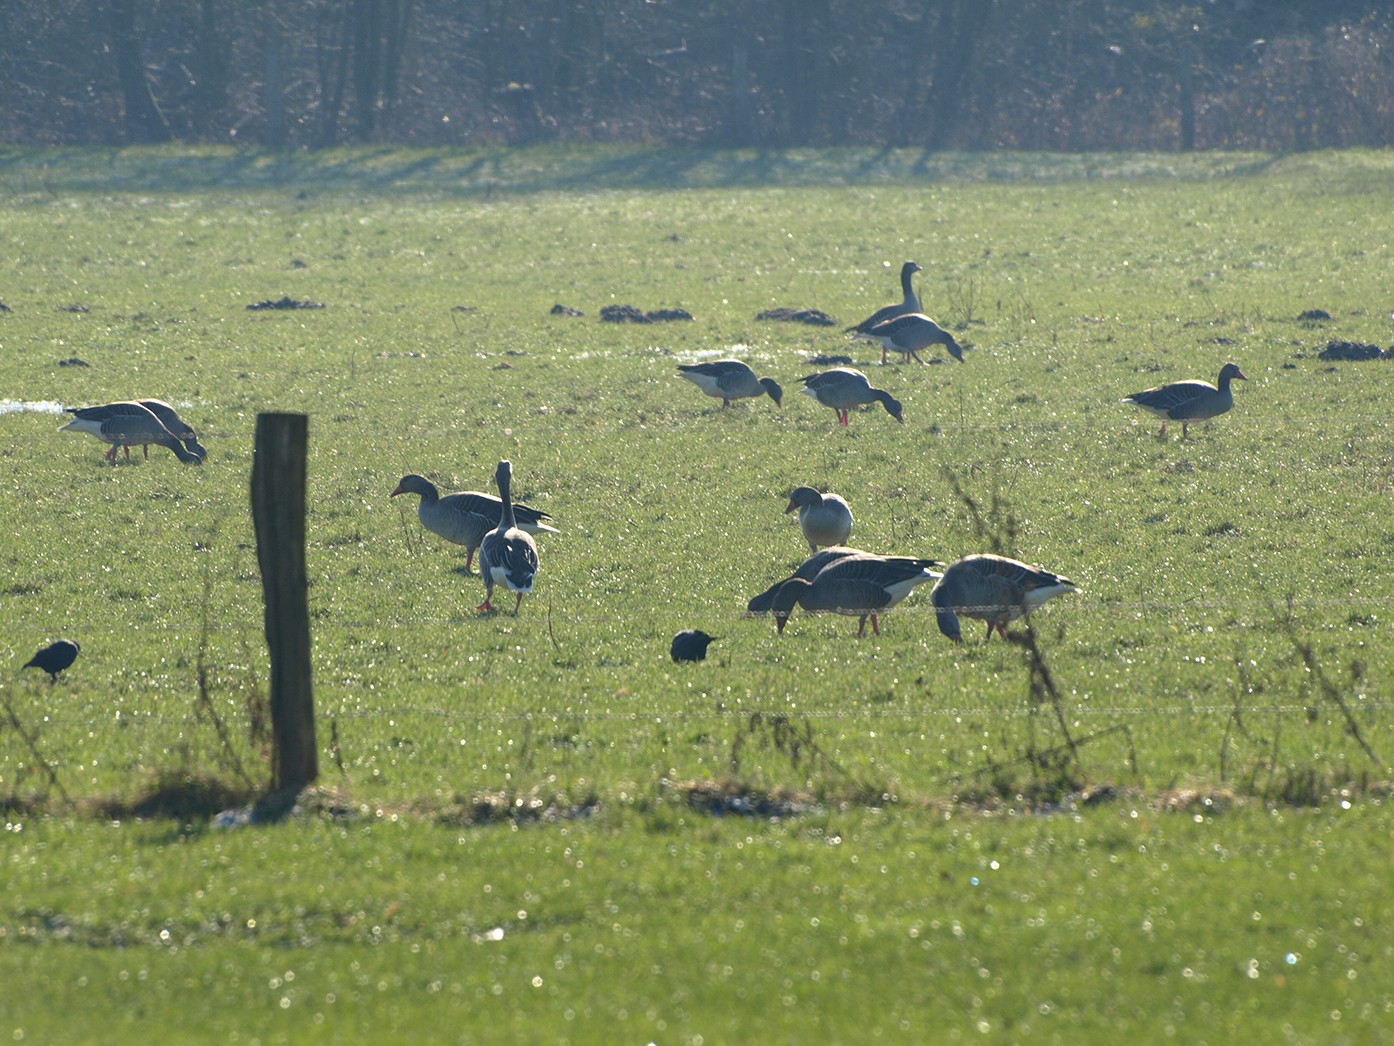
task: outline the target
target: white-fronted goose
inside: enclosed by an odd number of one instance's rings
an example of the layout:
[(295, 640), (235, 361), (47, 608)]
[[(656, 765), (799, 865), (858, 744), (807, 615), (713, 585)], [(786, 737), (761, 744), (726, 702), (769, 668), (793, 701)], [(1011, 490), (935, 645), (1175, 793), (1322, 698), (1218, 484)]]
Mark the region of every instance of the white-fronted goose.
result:
[(479, 547), (480, 571), (486, 585), (486, 599), (476, 609), (482, 611), (492, 610), (491, 599), (494, 586), (500, 583), (517, 594), (515, 614), (519, 611), (522, 596), (531, 592), (539, 564), (537, 548), (531, 536), (517, 527), (510, 493), (512, 469), (509, 460), (501, 460), (497, 466), (495, 479), (500, 492), (501, 510), (499, 525), (485, 535)]
[(65, 639), (60, 639), (38, 650), (34, 656), (21, 667), (35, 667), (49, 674), (51, 683), (56, 682), (58, 674), (73, 664), (81, 648), (77, 642)]
[(1218, 378), (1218, 387), (1202, 380), (1195, 379), (1179, 381), (1156, 387), (1125, 397), (1122, 402), (1132, 403), (1163, 419), (1158, 436), (1165, 437), (1167, 420), (1178, 420), (1183, 422), (1183, 438), (1187, 438), (1189, 422), (1203, 420), (1220, 415), (1230, 410), (1233, 404), (1231, 385), (1233, 379), (1247, 380), (1236, 363), (1228, 362), (1221, 368)]
[(960, 362), (964, 360), (963, 349), (950, 332), (941, 327), (935, 320), (920, 312), (909, 312), (879, 323), (864, 331), (859, 331), (853, 336), (878, 343), (883, 347), (882, 365), (886, 364), (888, 350), (901, 354), (903, 361), (912, 358), (924, 365), (917, 351), (937, 344), (945, 346), (950, 355)]
[(782, 402), (782, 388), (773, 378), (760, 378), (744, 361), (725, 359), (694, 364), (678, 365), (680, 376), (690, 380), (709, 396), (723, 400), (723, 408), (730, 406), (731, 402), (738, 399), (758, 397), (767, 394), (780, 406)]
[(995, 628), (1005, 639), (1005, 624), (1037, 608), (1055, 595), (1078, 590), (1076, 585), (1066, 578), (1036, 566), (995, 554), (975, 554), (961, 558), (949, 566), (931, 592), (930, 598), (935, 609), (939, 630), (955, 643), (962, 641), (958, 614), (986, 622), (988, 640)]
[(792, 490), (785, 514), (797, 511), (801, 530), (810, 547), (810, 552), (817, 552), (820, 546), (844, 546), (849, 538), (853, 522), (852, 513), (846, 501), (835, 493), (822, 494), (812, 487), (800, 486)]
[(129, 461), (129, 447), (133, 445), (144, 446), (152, 443), (167, 447), (183, 462), (190, 464), (201, 464), (202, 457), (188, 450), (150, 409), (135, 401), (122, 401), (89, 408), (67, 408), (75, 415), (74, 420), (59, 429), (88, 433), (112, 445), (104, 457), (115, 465), (117, 448), (126, 448), (126, 456)]
[[(500, 498), (486, 493), (467, 491), (440, 496), (437, 487), (422, 475), (410, 474), (402, 477), (390, 497), (406, 494), (419, 494), (418, 516), (423, 526), (448, 541), (465, 547), (467, 551), (466, 572), (470, 568), (474, 554), (486, 534), (497, 527), (501, 519), (502, 505)], [(516, 527), (530, 534), (560, 531), (541, 521), (552, 518), (546, 513), (523, 504), (513, 504)]]
[(855, 555), (871, 555), (862, 550), (845, 547), (830, 547), (818, 551), (806, 558), (793, 575), (777, 582), (748, 602), (747, 614), (751, 615), (767, 613), (771, 610), (774, 594), (785, 581), (791, 578), (798, 578), (811, 581), (827, 565), (839, 559)]
[(841, 425), (848, 426), (848, 413), (851, 408), (879, 401), (895, 420), (903, 424), (903, 407), (900, 402), (884, 390), (873, 387), (863, 372), (850, 368), (834, 368), (802, 378), (805, 386), (801, 391), (815, 398), (818, 402), (835, 410)]
[(906, 261), (902, 267), (900, 277), (903, 294), (903, 299), (900, 303), (886, 306), (876, 311), (854, 327), (845, 328), (849, 332), (863, 333), (882, 322), (907, 313), (920, 312), (921, 305), (912, 285), (912, 276), (922, 270), (918, 264), (912, 261)]
[(866, 622), (870, 617), (874, 633), (879, 635), (878, 615), (886, 613), (906, 597), (916, 586), (942, 576), (929, 568), (942, 565), (933, 560), (907, 557), (886, 557), (863, 554), (840, 557), (826, 566), (810, 580), (794, 576), (781, 583), (774, 592), (771, 607), (775, 616), (777, 631), (782, 632), (792, 609), (797, 604), (810, 612), (829, 611), (860, 618), (858, 637), (864, 634)]
[(708, 646), (718, 638), (710, 635), (701, 630), (693, 629), (678, 632), (672, 641), (670, 653), (674, 662), (692, 662), (706, 660)]

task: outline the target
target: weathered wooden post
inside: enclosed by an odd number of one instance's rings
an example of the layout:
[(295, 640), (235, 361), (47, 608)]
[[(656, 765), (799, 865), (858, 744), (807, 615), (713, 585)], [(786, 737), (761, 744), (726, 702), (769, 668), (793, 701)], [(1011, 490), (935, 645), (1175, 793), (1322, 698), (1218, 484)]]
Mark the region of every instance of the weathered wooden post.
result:
[(307, 434), (307, 418), (304, 414), (260, 413), (257, 418), (251, 486), (251, 498), (259, 565), (263, 581), (265, 629), (270, 659), (270, 708), (273, 742), (272, 790), (298, 790), (316, 779), (318, 773), (311, 672), (305, 541)]

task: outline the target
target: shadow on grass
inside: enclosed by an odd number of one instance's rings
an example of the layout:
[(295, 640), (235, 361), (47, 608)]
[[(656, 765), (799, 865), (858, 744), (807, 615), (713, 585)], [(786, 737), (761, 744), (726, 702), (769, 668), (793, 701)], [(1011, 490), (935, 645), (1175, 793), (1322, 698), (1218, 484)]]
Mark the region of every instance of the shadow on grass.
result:
[[(165, 192), (286, 190), (307, 198), (326, 192), (422, 192), (464, 197), (555, 192), (1010, 182), (1047, 183), (1117, 179), (1206, 179), (1265, 174), (1288, 159), (1269, 153), (961, 153), (892, 148), (746, 149), (554, 144), (517, 149), (503, 147), (434, 149), (377, 147), (315, 151), (270, 151), (217, 146), (173, 146), (114, 148), (0, 148), (0, 189), (8, 195), (60, 196), (72, 192)], [(1305, 153), (1297, 169), (1320, 172), (1322, 160)], [(1394, 160), (1383, 171), (1394, 174)]]

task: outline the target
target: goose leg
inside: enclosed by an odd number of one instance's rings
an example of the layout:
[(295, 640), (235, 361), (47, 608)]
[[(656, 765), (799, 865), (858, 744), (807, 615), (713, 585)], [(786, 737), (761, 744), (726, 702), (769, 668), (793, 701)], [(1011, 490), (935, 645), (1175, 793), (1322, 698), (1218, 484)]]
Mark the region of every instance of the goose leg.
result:
[(870, 618), (872, 625), (874, 635), (879, 636), (879, 626), (878, 619), (876, 614), (871, 614)]
[(148, 461), (149, 453), (148, 444), (144, 444), (143, 449), (144, 459)]
[(517, 593), (517, 599), (515, 603), (515, 616), (517, 616), (519, 612), (523, 593)]
[(925, 361), (921, 358), (915, 350), (911, 350), (909, 354), (913, 358), (922, 365), (925, 365)]
[(993, 631), (994, 623), (990, 618), (987, 623), (987, 628), (985, 642), (990, 642)]
[(474, 553), (474, 549), (470, 549), (467, 551), (466, 570), (467, 574), (470, 570), (472, 565), (472, 561)]
[(1166, 430), (1166, 421), (1164, 420), (1162, 424), (1158, 434), (1158, 438), (1164, 438)]
[(1188, 422), (1183, 422), (1183, 439), (1188, 439)]
[(857, 635), (858, 638), (863, 637), (867, 620), (867, 615), (861, 615), (859, 629)]
[(888, 354), (887, 349), (883, 344), (883, 353), (881, 362), (883, 366), (887, 364), (888, 358)]
[(482, 612), (494, 610), (491, 604), (492, 589), (493, 587), (492, 580), (486, 577), (486, 597), (484, 601), (476, 607), (477, 611)]

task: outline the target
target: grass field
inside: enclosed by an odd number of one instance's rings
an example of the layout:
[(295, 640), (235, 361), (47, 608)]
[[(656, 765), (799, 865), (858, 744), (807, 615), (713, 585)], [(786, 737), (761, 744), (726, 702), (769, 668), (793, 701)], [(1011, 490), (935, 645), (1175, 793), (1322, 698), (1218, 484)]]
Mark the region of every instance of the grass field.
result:
[[(13, 532), (1, 551), (0, 794), (8, 798), (0, 961), (14, 992), (0, 1026), (33, 1041), (311, 1041), (416, 1036), (433, 1041), (1229, 1041), (1375, 1041), (1394, 1021), (1388, 858), (1394, 459), (1391, 363), (1318, 360), (1331, 340), (1391, 345), (1391, 157), (1384, 154), (1033, 157), (579, 151), (261, 155), (216, 151), (0, 152), (0, 501)], [(1062, 572), (1082, 586), (1032, 618), (1039, 657), (970, 628), (960, 648), (940, 636), (923, 590), (859, 640), (853, 618), (795, 614), (783, 635), (743, 607), (806, 554), (785, 500), (798, 483), (841, 492), (852, 504), (856, 547), (943, 559), (995, 548)], [(309, 568), (322, 780), (304, 814), (262, 829), (213, 829), (207, 815), (265, 786), (265, 651), (247, 483), (258, 411), (310, 414)], [(542, 574), (519, 614), (476, 615), (484, 584), (389, 491), (409, 471), (453, 489), (487, 490), (498, 458), (513, 460), (517, 497), (551, 513), (562, 533), (540, 537)], [(93, 438), (58, 432), (61, 406), (136, 396), (172, 401), (211, 450), (203, 467), (182, 466), (164, 449), (112, 468)], [(890, 365), (839, 330), (899, 296), (895, 273), (910, 257), (926, 309), (971, 345), (965, 364)], [(1232, 412), (1181, 436), (1119, 399), (1178, 377), (1213, 378), (1230, 358), (1245, 370)], [(906, 405), (902, 427), (877, 406), (843, 427), (797, 388), (815, 353), (845, 353)], [(676, 363), (734, 355), (783, 383), (786, 396), (722, 407), (676, 376)], [(83, 655), (55, 686), (20, 664), (59, 634), (81, 641)], [(693, 322), (622, 326), (598, 321), (605, 304), (687, 309)], [(687, 626), (721, 636), (704, 664), (672, 665), (668, 639)], [(773, 306), (818, 307), (841, 321), (834, 329), (753, 319)], [(324, 308), (249, 312), (248, 304), (286, 295)]]

